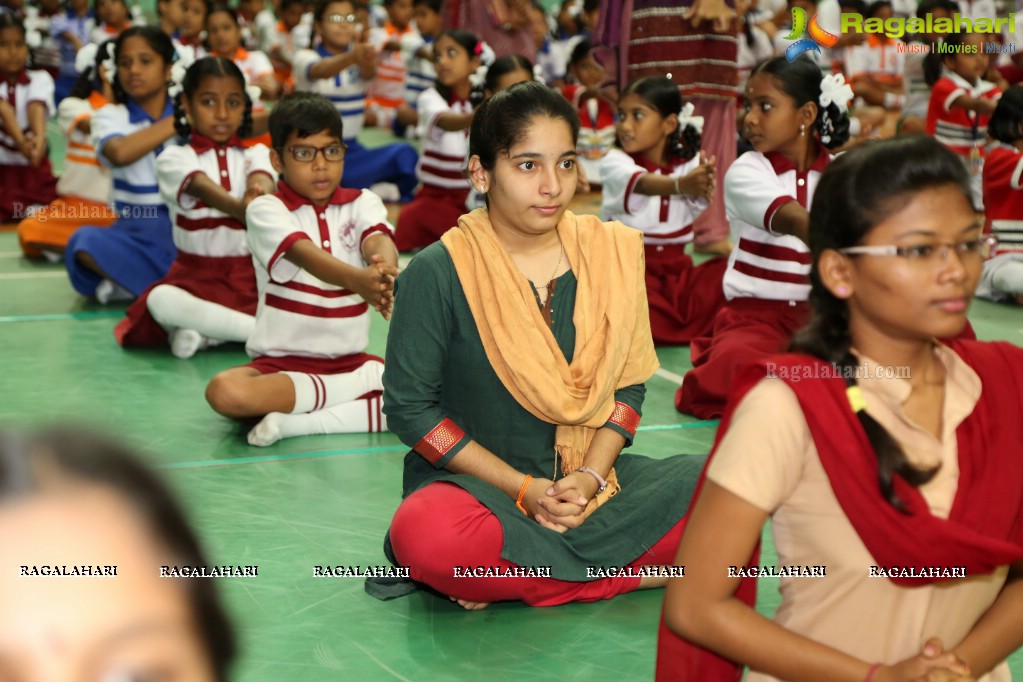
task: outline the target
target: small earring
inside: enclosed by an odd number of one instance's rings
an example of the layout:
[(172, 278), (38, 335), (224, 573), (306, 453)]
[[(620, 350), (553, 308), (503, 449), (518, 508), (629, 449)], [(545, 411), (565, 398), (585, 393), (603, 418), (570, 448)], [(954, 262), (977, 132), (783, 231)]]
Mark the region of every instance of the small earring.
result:
[(848, 289), (843, 286), (839, 286), (836, 290), (835, 295), (842, 298), (846, 297), (849, 293)]
[(805, 128), (806, 128), (805, 124), (801, 124), (800, 129), (800, 136), (805, 136)]

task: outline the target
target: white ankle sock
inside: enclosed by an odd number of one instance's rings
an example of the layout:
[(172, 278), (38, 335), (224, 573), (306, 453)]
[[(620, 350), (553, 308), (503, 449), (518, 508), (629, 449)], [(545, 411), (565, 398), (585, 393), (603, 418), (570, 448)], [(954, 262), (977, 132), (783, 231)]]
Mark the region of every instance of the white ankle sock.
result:
[(371, 397), (339, 404), (304, 414), (286, 414), (278, 412), (269, 413), (250, 431), (247, 438), (250, 445), (265, 447), (285, 438), (307, 435), (378, 432), (387, 430), (386, 417), (382, 411), (382, 401), (380, 396)]
[(193, 330), (206, 340), (246, 342), (254, 329), (255, 321), (254, 317), (219, 304), (204, 300), (187, 292), (176, 286), (164, 284), (153, 288), (147, 297), (147, 307), (154, 320), (170, 332), (177, 329)]
[(96, 288), (94, 295), (99, 303), (105, 305), (112, 302), (125, 301), (130, 301), (134, 299), (135, 295), (112, 280), (108, 279), (103, 279)]
[(339, 374), (319, 375), (288, 371), (282, 373), (291, 379), (295, 389), (295, 404), (290, 414), (308, 413), (335, 405), (350, 402), (369, 392), (383, 390), (382, 381), (383, 363), (375, 360), (367, 362), (352, 372)]

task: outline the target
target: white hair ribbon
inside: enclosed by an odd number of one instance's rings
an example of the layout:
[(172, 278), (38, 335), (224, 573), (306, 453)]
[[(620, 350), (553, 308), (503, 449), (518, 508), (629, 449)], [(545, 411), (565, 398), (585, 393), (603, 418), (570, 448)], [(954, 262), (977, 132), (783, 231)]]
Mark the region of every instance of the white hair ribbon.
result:
[(691, 103), (686, 103), (682, 108), (679, 114), (679, 124), (680, 130), (684, 131), (688, 125), (692, 125), (701, 135), (705, 117), (693, 115), (696, 107)]
[(844, 76), (840, 73), (836, 73), (824, 77), (821, 82), (821, 94), (819, 98), (819, 102), (820, 106), (826, 109), (830, 104), (834, 103), (842, 113), (847, 112), (849, 102), (853, 99), (854, 95), (852, 88), (845, 81)]

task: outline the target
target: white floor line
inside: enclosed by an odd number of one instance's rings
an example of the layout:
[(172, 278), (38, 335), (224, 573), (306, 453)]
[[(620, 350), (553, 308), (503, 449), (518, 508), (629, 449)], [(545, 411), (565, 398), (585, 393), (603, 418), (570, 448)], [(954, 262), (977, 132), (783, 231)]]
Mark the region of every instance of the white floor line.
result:
[(23, 279), (46, 278), (67, 278), (67, 272), (61, 268), (61, 270), (37, 272), (5, 273), (0, 274), (0, 280), (16, 280)]
[(655, 373), (659, 376), (672, 382), (680, 386), (683, 382), (683, 377), (680, 375), (669, 371), (662, 368), (658, 368)]
[(15, 258), (22, 257), (22, 252), (18, 251), (12, 251), (10, 252), (0, 252), (0, 258)]

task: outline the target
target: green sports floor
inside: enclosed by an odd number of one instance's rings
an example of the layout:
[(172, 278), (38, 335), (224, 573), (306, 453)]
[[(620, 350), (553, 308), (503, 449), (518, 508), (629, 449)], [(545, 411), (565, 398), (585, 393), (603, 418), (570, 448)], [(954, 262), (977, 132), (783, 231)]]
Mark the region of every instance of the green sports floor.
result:
[[(14, 233), (0, 232), (0, 335), (3, 351), (0, 426), (71, 420), (126, 439), (162, 470), (184, 502), (215, 564), (259, 565), (257, 578), (222, 580), (222, 588), (243, 647), (235, 678), (247, 682), (367, 680), (651, 679), (661, 591), (635, 593), (604, 602), (539, 609), (500, 603), (480, 612), (466, 612), (446, 600), (422, 593), (384, 603), (365, 594), (361, 579), (313, 578), (313, 565), (384, 565), (381, 541), (400, 496), (401, 464), (405, 449), (392, 434), (306, 437), (286, 440), (264, 450), (246, 445), (245, 429), (211, 412), (203, 398), (204, 385), (216, 371), (247, 361), (241, 346), (215, 349), (184, 362), (163, 351), (123, 351), (113, 340), (112, 329), (124, 311), (121, 306), (101, 307), (74, 294), (60, 265), (39, 264), (21, 259)], [(671, 396), (689, 365), (687, 348), (660, 350), (662, 369), (650, 382), (644, 417), (633, 451), (649, 454), (706, 453), (712, 441), (716, 423), (696, 421), (675, 413)], [(1023, 346), (1023, 309), (977, 302), (970, 317), (982, 339), (1009, 339)], [(387, 324), (377, 316), (373, 323), (370, 352), (383, 353)], [(778, 596), (766, 581), (761, 590), (761, 610), (770, 614)], [(1013, 668), (1023, 674), (1023, 653), (1018, 653)]]

